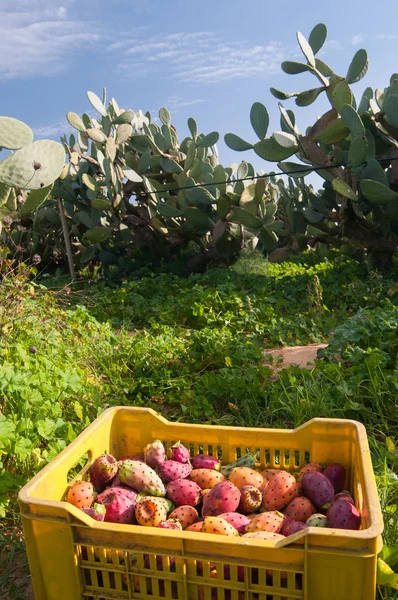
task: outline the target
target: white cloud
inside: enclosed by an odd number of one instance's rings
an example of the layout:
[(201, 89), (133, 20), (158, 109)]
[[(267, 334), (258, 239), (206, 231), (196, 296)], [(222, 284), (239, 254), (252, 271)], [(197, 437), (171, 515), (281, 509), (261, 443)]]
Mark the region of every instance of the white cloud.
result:
[(128, 78), (134, 78), (159, 72), (182, 83), (192, 83), (203, 84), (265, 75), (279, 72), (281, 62), (289, 54), (280, 41), (270, 41), (265, 45), (254, 45), (246, 41), (232, 41), (222, 39), (219, 32), (208, 32), (204, 31), (190, 33), (178, 32), (164, 36), (139, 36), (111, 45), (109, 49), (124, 52), (122, 59), (118, 66), (118, 71)]
[(326, 50), (340, 50), (342, 49), (342, 45), (340, 41), (332, 39), (328, 39), (324, 44), (319, 54), (319, 55), (324, 54), (325, 49)]
[(362, 33), (360, 33), (352, 36), (351, 41), (352, 45), (355, 46), (360, 44), (364, 41), (364, 37)]
[(41, 126), (37, 127), (32, 127), (35, 139), (58, 139), (65, 133), (67, 133), (72, 129), (66, 119), (63, 119), (48, 125)]
[(385, 40), (390, 41), (398, 39), (398, 35), (394, 34), (376, 34), (376, 39)]
[(0, 80), (52, 75), (64, 71), (70, 64), (73, 59), (74, 53), (82, 47), (98, 42), (100, 38), (100, 34), (91, 24), (67, 19), (68, 11), (60, 0), (17, 0), (13, 2), (9, 0), (0, 0)]

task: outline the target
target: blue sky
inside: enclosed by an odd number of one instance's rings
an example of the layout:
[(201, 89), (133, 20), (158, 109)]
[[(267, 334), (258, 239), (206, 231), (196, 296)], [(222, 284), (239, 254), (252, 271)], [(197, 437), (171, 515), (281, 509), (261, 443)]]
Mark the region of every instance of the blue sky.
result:
[[(264, 103), (270, 112), (272, 130), (279, 130), (278, 102), (269, 92), (270, 86), (287, 91), (300, 91), (316, 86), (316, 80), (308, 75), (289, 76), (281, 72), (280, 63), (285, 59), (302, 60), (296, 40), (297, 30), (307, 36), (315, 23), (324, 22), (329, 30), (328, 42), (319, 56), (343, 76), (354, 53), (361, 47), (367, 48), (370, 59), (370, 69), (365, 79), (354, 86), (357, 98), (366, 86), (385, 87), (392, 72), (398, 71), (397, 44), (398, 0), (384, 0), (380, 5), (360, 0), (314, 0), (271, 2), (264, 0), (140, 0), (0, 0), (0, 114), (25, 120), (34, 130), (37, 138), (49, 137), (55, 139), (70, 129), (64, 117), (67, 111), (81, 112), (92, 111), (85, 93), (89, 89), (101, 96), (104, 85), (110, 97), (114, 96), (122, 108), (155, 112), (162, 106), (168, 107), (181, 139), (188, 133), (187, 118), (194, 115), (202, 132), (219, 131), (222, 136), (233, 131), (251, 142), (256, 138), (249, 121), (250, 106), (256, 101)], [(258, 169), (270, 167), (252, 152), (234, 153), (219, 143), (221, 162), (226, 165), (233, 161), (252, 160)], [(310, 108), (296, 108), (298, 122), (303, 129), (328, 108), (325, 100), (319, 99)], [(284, 102), (286, 107), (295, 108), (294, 100)]]

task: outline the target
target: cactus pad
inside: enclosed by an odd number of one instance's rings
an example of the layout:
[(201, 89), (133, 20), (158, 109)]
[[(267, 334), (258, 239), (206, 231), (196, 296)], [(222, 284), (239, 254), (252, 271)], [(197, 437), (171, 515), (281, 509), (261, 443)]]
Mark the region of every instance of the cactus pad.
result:
[(57, 142), (49, 140), (40, 140), (31, 143), (18, 150), (0, 163), (0, 181), (11, 187), (34, 189), (44, 188), (54, 182), (60, 174), (63, 168), (65, 160), (65, 152), (61, 144)]
[(33, 133), (29, 126), (22, 122), (16, 119), (8, 117), (0, 117), (0, 147), (12, 150), (18, 149), (32, 142), (33, 140)]

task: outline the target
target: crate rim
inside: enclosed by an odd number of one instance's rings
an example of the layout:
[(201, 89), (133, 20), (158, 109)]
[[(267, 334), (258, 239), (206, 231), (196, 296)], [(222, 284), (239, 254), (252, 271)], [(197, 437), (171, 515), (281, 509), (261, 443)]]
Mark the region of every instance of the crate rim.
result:
[[(171, 428), (178, 427), (180, 423), (170, 421), (151, 408), (122, 406), (109, 407), (104, 411), (80, 434), (53, 459), (46, 465), (19, 491), (18, 498), (21, 503), (58, 509), (62, 508), (79, 522), (94, 529), (115, 531), (115, 527), (121, 531), (125, 531), (126, 525), (96, 521), (66, 501), (48, 500), (37, 498), (30, 494), (31, 489), (66, 456), (95, 430), (99, 423), (107, 419), (113, 413), (123, 410), (146, 413), (155, 417)], [(305, 428), (312, 423), (322, 422), (337, 423), (351, 423), (358, 430), (358, 438), (361, 444), (361, 453), (364, 464), (364, 470), (373, 469), (369, 451), (365, 426), (357, 420), (315, 417), (293, 429), (241, 427), (210, 425), (204, 426), (223, 431), (259, 431), (293, 433)], [(328, 528), (329, 532), (336, 538), (371, 539), (380, 536), (383, 531), (383, 520), (376, 486), (372, 480), (368, 494), (368, 499), (371, 510), (371, 525), (365, 530), (348, 530)], [(266, 546), (280, 548), (310, 536), (324, 536), (323, 528), (311, 527), (295, 534), (289, 542), (282, 540), (277, 542), (262, 540), (217, 536), (219, 542), (230, 544), (247, 544), (262, 547)], [(183, 539), (192, 539), (192, 532), (178, 531), (163, 529), (161, 535), (176, 537)], [(138, 525), (127, 525), (142, 534), (149, 535), (159, 535), (159, 528), (144, 528)], [(183, 423), (184, 427), (195, 428), (202, 424)], [(210, 534), (202, 534), (201, 539), (207, 538), (210, 542), (215, 537)], [(36, 518), (34, 514), (30, 515), (23, 513), (26, 518)]]

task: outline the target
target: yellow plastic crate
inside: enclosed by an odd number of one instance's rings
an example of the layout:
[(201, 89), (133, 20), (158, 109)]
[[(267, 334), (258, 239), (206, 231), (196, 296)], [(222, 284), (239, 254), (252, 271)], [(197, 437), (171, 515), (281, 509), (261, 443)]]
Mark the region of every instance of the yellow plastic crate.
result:
[[(130, 599), (167, 600), (375, 600), (376, 557), (379, 550), (383, 525), (365, 429), (360, 423), (348, 420), (315, 418), (295, 430), (205, 426), (169, 422), (150, 409), (115, 407), (107, 410), (56, 458), (32, 479), (21, 491), (19, 496), (30, 567), (36, 600), (77, 600), (83, 599), (114, 600)], [(248, 451), (258, 454), (259, 468), (280, 467), (294, 473), (309, 461), (340, 462), (346, 467), (349, 488), (362, 515), (361, 531), (309, 528), (277, 543), (259, 540), (96, 522), (78, 509), (62, 500), (70, 480), (70, 471), (87, 454), (89, 462), (72, 480), (84, 478), (93, 460), (103, 452), (109, 452), (119, 458), (140, 453), (145, 444), (157, 438), (169, 445), (178, 439), (195, 453), (199, 451), (218, 456), (225, 465)]]

